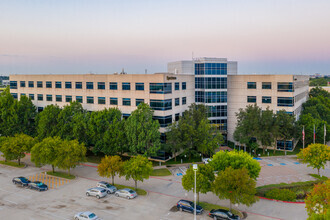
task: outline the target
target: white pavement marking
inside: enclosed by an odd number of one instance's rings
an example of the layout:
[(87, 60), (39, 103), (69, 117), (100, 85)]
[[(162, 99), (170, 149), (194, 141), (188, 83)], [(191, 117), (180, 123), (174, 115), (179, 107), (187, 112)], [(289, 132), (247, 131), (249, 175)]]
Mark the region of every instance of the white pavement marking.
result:
[(4, 199), (3, 200), (13, 204), (17, 205), (17, 203), (10, 200)]
[(107, 213), (111, 215), (118, 216), (119, 214), (111, 212), (107, 210), (99, 210), (106, 213)]

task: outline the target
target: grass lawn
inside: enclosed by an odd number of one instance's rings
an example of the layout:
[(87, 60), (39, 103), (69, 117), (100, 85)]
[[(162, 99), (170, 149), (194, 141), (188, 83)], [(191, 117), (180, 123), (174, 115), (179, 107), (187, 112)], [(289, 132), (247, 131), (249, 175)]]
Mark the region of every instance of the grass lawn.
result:
[(328, 180), (328, 177), (324, 176), (321, 177), (320, 175), (316, 174), (308, 174), (311, 176), (317, 179), (324, 181)]
[(171, 175), (171, 172), (166, 168), (163, 168), (159, 169), (154, 169), (151, 175), (152, 176), (167, 176)]
[[(209, 211), (213, 209), (222, 209), (229, 210), (229, 208), (217, 205), (204, 202), (200, 202), (199, 205), (202, 206), (204, 210), (208, 210)], [(231, 212), (236, 215), (240, 216), (241, 220), (243, 217), (242, 213), (234, 209), (232, 209)]]
[(21, 163), (19, 166), (17, 162), (10, 161), (4, 162), (6, 161), (0, 161), (0, 164), (11, 166), (20, 168), (25, 167), (25, 165)]
[(102, 161), (100, 160), (105, 156), (92, 155), (88, 155), (90, 156), (86, 156), (87, 162), (92, 163), (98, 164)]
[(54, 174), (52, 171), (48, 171), (47, 174), (50, 175), (63, 178), (68, 179), (75, 179), (75, 176), (70, 174), (70, 176), (68, 173), (60, 172), (55, 171)]
[(137, 188), (137, 189), (136, 191), (134, 187), (131, 187), (123, 185), (118, 184), (114, 184), (117, 188), (118, 189), (128, 188), (133, 190), (137, 192), (138, 195), (147, 195), (147, 192), (145, 190)]

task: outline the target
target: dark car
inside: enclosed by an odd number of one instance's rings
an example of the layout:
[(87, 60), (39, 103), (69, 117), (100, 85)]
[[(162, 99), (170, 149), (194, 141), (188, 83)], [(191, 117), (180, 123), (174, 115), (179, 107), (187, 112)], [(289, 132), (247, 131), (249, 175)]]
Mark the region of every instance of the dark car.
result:
[(234, 220), (238, 220), (241, 218), (237, 215), (235, 215), (230, 212), (230, 211), (222, 209), (212, 209), (209, 214), (209, 216), (215, 220), (222, 219)]
[[(177, 206), (178, 210), (183, 211), (187, 211), (193, 213), (194, 213), (194, 203), (190, 201), (186, 200), (180, 200), (177, 204)], [(196, 206), (196, 214), (201, 214), (203, 212), (203, 208), (201, 206), (197, 205)]]
[(28, 186), (30, 189), (34, 189), (40, 191), (44, 191), (48, 190), (48, 186), (45, 184), (41, 182), (37, 181), (33, 182), (30, 182), (28, 185)]
[(27, 178), (23, 177), (16, 177), (12, 179), (12, 181), (15, 185), (16, 184), (23, 186), (28, 186), (28, 185), (30, 182)]

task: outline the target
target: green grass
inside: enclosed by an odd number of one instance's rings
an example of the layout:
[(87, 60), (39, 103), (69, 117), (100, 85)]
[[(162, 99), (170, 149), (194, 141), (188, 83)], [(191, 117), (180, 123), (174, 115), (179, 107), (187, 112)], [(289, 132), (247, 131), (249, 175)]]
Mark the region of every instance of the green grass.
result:
[(136, 191), (134, 187), (131, 187), (123, 185), (118, 184), (114, 184), (117, 188), (118, 189), (128, 188), (133, 190), (137, 192), (138, 195), (144, 195), (142, 196), (147, 195), (147, 192), (145, 190), (137, 188), (137, 189)]
[(92, 155), (90, 155), (86, 157), (87, 161), (87, 162), (92, 163), (98, 164), (102, 161), (100, 160), (105, 156)]
[(328, 180), (328, 177), (324, 176), (320, 177), (322, 176), (315, 174), (308, 174), (311, 176), (319, 180), (325, 181)]
[(167, 176), (171, 175), (171, 172), (166, 168), (163, 168), (159, 169), (154, 169), (151, 175), (152, 176)]
[(181, 160), (182, 158), (182, 162), (185, 163), (201, 162), (202, 160), (203, 159), (199, 156), (200, 157), (191, 157), (191, 158), (190, 160), (188, 156), (186, 157), (183, 156), (185, 155), (181, 155), (177, 156), (176, 161), (175, 160), (173, 157), (171, 160), (170, 160), (164, 163), (161, 164), (168, 165), (177, 164), (181, 164)]
[[(204, 210), (208, 210), (209, 211), (213, 209), (222, 209), (229, 210), (229, 208), (217, 205), (204, 202), (199, 202), (199, 205), (203, 207)], [(236, 215), (240, 216), (240, 218), (244, 218), (243, 217), (242, 213), (237, 210), (233, 209), (232, 208), (231, 212)]]
[(75, 179), (75, 176), (67, 173), (61, 172), (56, 172), (58, 171), (52, 172), (53, 171), (48, 171), (47, 174), (50, 175), (63, 178), (68, 179)]
[(25, 167), (25, 165), (21, 163), (20, 166), (17, 162), (9, 161), (0, 161), (0, 164), (11, 166), (20, 168)]

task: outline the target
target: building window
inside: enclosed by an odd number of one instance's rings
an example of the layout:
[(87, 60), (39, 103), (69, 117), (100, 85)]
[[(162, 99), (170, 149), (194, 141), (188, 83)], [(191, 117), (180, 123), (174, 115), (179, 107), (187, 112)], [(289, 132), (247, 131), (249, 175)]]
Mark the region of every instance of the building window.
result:
[(106, 104), (106, 102), (105, 97), (98, 97), (98, 104)]
[(256, 89), (256, 82), (247, 82), (247, 89)]
[(123, 100), (122, 105), (125, 106), (131, 106), (131, 99), (129, 98), (123, 98)]
[(168, 99), (166, 100), (150, 100), (150, 107), (154, 110), (162, 110), (160, 111), (171, 110), (172, 108), (172, 99)]
[(66, 102), (71, 102), (72, 100), (72, 96), (66, 96)]
[(262, 89), (272, 89), (272, 83), (270, 82), (262, 82)]
[(80, 103), (83, 103), (83, 97), (81, 96), (76, 96), (76, 101)]
[(25, 81), (20, 81), (20, 87), (23, 87), (21, 88), (26, 87), (26, 85)]
[(65, 88), (67, 89), (71, 89), (72, 87), (72, 82), (65, 82)]
[(110, 98), (110, 105), (118, 105), (118, 98)]
[(136, 105), (137, 107), (140, 103), (144, 103), (144, 99), (136, 99)]
[(218, 130), (222, 131), (226, 131), (227, 129), (227, 119), (212, 119), (214, 120), (210, 120), (210, 124), (212, 124), (217, 127)]
[(144, 83), (135, 83), (135, 90), (144, 91)]
[(98, 89), (101, 90), (105, 90), (105, 82), (98, 82)]
[(180, 88), (180, 83), (179, 82), (175, 82), (175, 90), (179, 90)]
[(131, 114), (123, 113), (122, 115), (124, 119), (128, 119), (130, 115)]
[(17, 81), (10, 81), (10, 89), (17, 89)]
[(195, 66), (195, 75), (227, 75), (227, 63), (196, 63)]
[(11, 94), (15, 100), (16, 99), (18, 98), (17, 93), (11, 93)]
[(186, 82), (182, 82), (182, 90), (186, 90)]
[(110, 82), (109, 85), (110, 90), (117, 90), (118, 89), (117, 82)]
[(256, 103), (256, 96), (247, 96), (247, 102), (250, 103)]
[(58, 81), (56, 82), (55, 83), (55, 88), (62, 88), (62, 83)]
[(38, 102), (39, 101), (43, 101), (43, 95), (42, 94), (38, 94), (37, 97)]
[(294, 90), (293, 83), (291, 82), (278, 82), (278, 92), (294, 92)]
[(62, 95), (56, 95), (56, 102), (62, 102)]
[(37, 81), (37, 88), (42, 88), (43, 86), (43, 82), (41, 81)]
[(43, 107), (38, 107), (37, 109), (38, 113), (42, 112), (43, 111)]
[(227, 101), (227, 92), (223, 91), (224, 92), (209, 92), (199, 91), (195, 91), (195, 102), (206, 103), (226, 103)]
[(294, 97), (278, 97), (277, 100), (277, 106), (293, 107), (294, 105)]
[(22, 99), (22, 96), (26, 96), (26, 94), (25, 93), (21, 93), (20, 96)]
[(166, 127), (172, 123), (172, 115), (168, 115), (170, 116), (153, 116), (154, 121), (155, 120), (159, 120), (158, 121), (160, 125), (160, 127)]
[(32, 100), (34, 100), (34, 94), (29, 94), (29, 98)]
[(293, 142), (291, 141), (286, 141), (285, 148), (284, 147), (284, 141), (280, 140), (281, 141), (277, 141), (277, 149), (280, 150), (292, 150), (293, 148)]
[(130, 83), (124, 82), (122, 84), (122, 90), (130, 90)]
[(78, 89), (82, 89), (82, 82), (75, 82), (75, 88)]
[(46, 88), (52, 88), (52, 82), (50, 81), (46, 81)]
[(28, 81), (28, 86), (29, 88), (33, 88), (34, 86), (34, 81)]
[(180, 104), (180, 98), (175, 98), (175, 106), (179, 106)]
[(86, 82), (86, 89), (93, 89), (93, 82)]
[(180, 113), (176, 113), (178, 114), (175, 114), (175, 121), (179, 121), (180, 117)]
[(94, 102), (94, 97), (88, 96), (87, 97), (87, 103), (89, 104), (93, 104)]
[(227, 78), (225, 77), (208, 77), (204, 78), (200, 77), (196, 77), (195, 80), (195, 88), (198, 89), (227, 89)]
[(168, 94), (172, 93), (172, 84), (170, 83), (150, 83), (150, 93), (161, 94)]
[(215, 106), (207, 106), (208, 110), (208, 117), (226, 117), (227, 115), (227, 106), (225, 105), (219, 105)]
[(182, 105), (185, 105), (186, 103), (186, 97), (182, 97)]
[(52, 95), (46, 95), (46, 101), (52, 101)]
[(271, 103), (271, 97), (269, 96), (262, 96), (262, 103)]

